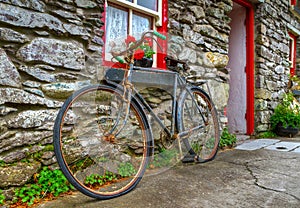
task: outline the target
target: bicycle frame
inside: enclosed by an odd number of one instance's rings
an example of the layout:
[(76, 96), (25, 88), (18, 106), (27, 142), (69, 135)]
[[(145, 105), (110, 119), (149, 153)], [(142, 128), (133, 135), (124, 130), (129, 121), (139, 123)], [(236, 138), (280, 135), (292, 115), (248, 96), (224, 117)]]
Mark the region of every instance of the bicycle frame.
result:
[[(105, 76), (105, 81), (109, 84), (115, 87), (123, 89), (126, 96), (125, 100), (126, 102), (130, 101), (132, 93), (137, 98), (139, 103), (143, 106), (152, 117), (159, 125), (167, 135), (172, 140), (184, 138), (188, 136), (195, 131), (199, 129), (204, 127), (204, 125), (200, 125), (182, 132), (178, 132), (176, 125), (176, 116), (182, 112), (177, 112), (177, 97), (182, 100), (182, 94), (186, 91), (192, 99), (195, 104), (196, 102), (193, 97), (189, 89), (188, 84), (185, 78), (181, 76), (176, 72), (151, 68), (134, 67), (131, 63), (128, 71), (120, 69), (109, 69), (111, 72), (108, 71)], [(157, 86), (162, 85), (172, 87), (172, 109), (171, 113), (172, 117), (171, 124), (171, 129), (167, 128), (163, 123), (159, 117), (154, 112), (152, 108), (138, 91), (135, 87), (131, 87), (138, 84), (141, 83), (146, 86)], [(195, 105), (198, 109), (203, 119), (205, 118), (198, 106), (199, 105)], [(179, 88), (179, 95), (177, 95)], [(129, 104), (127, 109), (129, 110)]]
[[(208, 94), (202, 89), (189, 83), (177, 70), (187, 71), (189, 68), (186, 62), (177, 60), (166, 55), (165, 59), (170, 70), (166, 71), (155, 68), (134, 67), (134, 63), (137, 49), (148, 35), (156, 36), (164, 40), (167, 37), (154, 31), (145, 32), (136, 43), (126, 43), (126, 50), (112, 53), (114, 59), (118, 61), (124, 69), (111, 68), (107, 70), (100, 84), (87, 86), (73, 93), (63, 104), (55, 120), (53, 133), (54, 149), (59, 165), (70, 183), (80, 191), (88, 196), (99, 199), (110, 199), (127, 193), (137, 186), (144, 174), (152, 174), (153, 170), (145, 171), (148, 169), (159, 170), (171, 165), (179, 160), (184, 163), (194, 162), (198, 163), (207, 162), (214, 159), (217, 152), (220, 138), (219, 125), (217, 112)], [(148, 91), (144, 94), (140, 89), (140, 87), (153, 87), (165, 90), (156, 94), (156, 89)], [(148, 102), (148, 95), (161, 98), (155, 108), (152, 102)], [(157, 138), (153, 137), (152, 122), (156, 122), (155, 128), (159, 128)], [(154, 144), (155, 139), (160, 139), (159, 144)], [(90, 183), (90, 179), (97, 182)]]
[[(169, 138), (176, 139), (184, 138), (188, 136), (195, 131), (199, 129), (204, 127), (204, 125), (200, 125), (187, 130), (182, 132), (178, 132), (176, 128), (176, 118), (181, 112), (177, 112), (176, 100), (177, 102), (177, 89), (181, 89), (181, 94), (186, 91), (192, 99), (192, 101), (195, 105), (200, 113), (203, 120), (205, 119), (191, 92), (187, 86), (188, 84), (185, 78), (179, 75), (177, 72), (161, 70), (153, 68), (134, 67), (134, 52), (138, 46), (142, 45), (143, 42), (149, 33), (149, 37), (156, 41), (153, 37), (153, 35), (165, 40), (167, 38), (161, 34), (151, 30), (152, 31), (147, 31), (142, 34), (142, 38), (135, 43), (131, 45), (125, 50), (121, 52), (115, 52), (111, 51), (111, 53), (116, 60), (120, 63), (126, 63), (120, 56), (124, 56), (127, 63), (128, 68), (124, 70), (122, 75), (118, 76), (113, 79), (106, 77), (107, 83), (113, 85), (116, 87), (123, 87), (124, 95), (124, 100), (128, 103), (126, 115), (126, 118), (123, 125), (118, 133), (122, 130), (126, 123), (128, 116), (130, 108), (130, 101), (132, 93), (134, 93), (140, 104), (145, 107), (148, 112), (165, 132)], [(149, 104), (145, 100), (138, 92), (133, 86), (134, 82), (140, 80), (134, 80), (135, 76), (132, 75), (139, 72), (147, 72), (149, 76), (149, 74), (161, 73), (160, 74), (172, 77), (172, 81), (169, 85), (173, 87), (172, 100), (172, 113), (171, 128), (170, 130), (163, 124), (159, 118), (153, 111)], [(155, 79), (151, 79), (151, 77), (146, 77), (143, 80), (143, 85), (147, 79), (149, 81), (145, 84), (150, 84), (154, 80), (156, 85), (161, 83), (166, 82), (167, 79), (158, 79), (162, 81), (157, 83), (157, 78)], [(186, 66), (186, 62), (182, 61), (175, 60), (176, 64), (177, 62)], [(123, 81), (121, 85), (110, 82), (110, 80), (119, 82)], [(183, 99), (181, 95), (179, 98)], [(158, 44), (159, 48), (161, 46)]]

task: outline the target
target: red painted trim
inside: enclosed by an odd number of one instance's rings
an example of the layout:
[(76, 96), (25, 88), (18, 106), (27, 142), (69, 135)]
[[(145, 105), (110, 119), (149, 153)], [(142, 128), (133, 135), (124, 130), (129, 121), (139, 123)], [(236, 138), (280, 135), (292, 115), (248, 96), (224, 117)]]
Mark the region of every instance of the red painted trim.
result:
[(250, 1), (244, 0), (233, 0), (234, 2), (240, 5), (248, 8), (252, 8), (253, 10), (253, 6), (252, 3), (248, 2)]
[(247, 38), (247, 134), (251, 136), (254, 132), (255, 124), (255, 92), (254, 88), (255, 84), (255, 51), (255, 33), (254, 29), (255, 21), (254, 23), (255, 17), (254, 9), (251, 5), (251, 7), (248, 7), (248, 11), (247, 18), (248, 19), (247, 24), (248, 35)]
[[(157, 67), (160, 68), (165, 69), (167, 68), (165, 59), (167, 52), (167, 46), (168, 48), (167, 42), (169, 41), (165, 40), (160, 40), (159, 38), (158, 43), (162, 46), (163, 50), (164, 51), (159, 51), (159, 47), (157, 53)], [(162, 26), (158, 28), (157, 27), (157, 31), (167, 36), (167, 32), (168, 30), (167, 26), (168, 22), (168, 0), (163, 0), (162, 3), (162, 9), (163, 7), (162, 16)]]
[[(293, 67), (290, 68), (290, 75), (293, 76), (295, 75), (296, 66), (296, 62), (297, 46), (297, 36), (289, 32), (289, 35), (291, 39), (293, 39), (294, 42), (293, 43), (294, 45), (292, 46), (294, 51), (293, 57), (291, 57), (291, 60), (293, 64)], [(291, 48), (290, 50), (292, 50)], [(290, 52), (291, 54), (291, 51)]]
[(247, 32), (246, 43), (247, 56), (246, 60), (247, 64), (246, 69), (247, 83), (247, 110), (246, 114), (247, 126), (247, 134), (251, 136), (254, 132), (255, 124), (255, 108), (254, 104), (255, 100), (255, 88), (254, 90), (255, 82), (255, 33), (254, 29), (255, 21), (254, 16), (255, 18), (254, 6), (249, 1), (245, 0), (235, 0), (233, 1), (247, 8), (246, 27)]

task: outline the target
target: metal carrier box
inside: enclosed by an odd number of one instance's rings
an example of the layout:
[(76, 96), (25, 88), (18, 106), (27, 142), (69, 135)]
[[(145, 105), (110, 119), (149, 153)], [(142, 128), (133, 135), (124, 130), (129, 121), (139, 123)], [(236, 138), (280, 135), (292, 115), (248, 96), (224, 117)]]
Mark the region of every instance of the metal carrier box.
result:
[[(171, 71), (153, 68), (134, 67), (133, 71), (132, 72), (132, 83), (137, 85), (158, 86), (173, 86), (176, 81), (177, 77), (177, 73)], [(124, 77), (125, 70), (123, 69), (122, 69), (111, 68), (106, 71), (105, 75), (105, 79), (111, 81), (116, 82), (118, 83), (122, 81)]]

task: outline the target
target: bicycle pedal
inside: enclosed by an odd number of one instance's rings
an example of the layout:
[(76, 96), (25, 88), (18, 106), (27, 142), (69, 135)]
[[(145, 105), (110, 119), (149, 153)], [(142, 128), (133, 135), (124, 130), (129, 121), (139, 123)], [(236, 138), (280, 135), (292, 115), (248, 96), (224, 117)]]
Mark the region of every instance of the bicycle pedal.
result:
[(197, 156), (195, 155), (185, 155), (181, 161), (184, 163), (188, 163), (197, 162)]

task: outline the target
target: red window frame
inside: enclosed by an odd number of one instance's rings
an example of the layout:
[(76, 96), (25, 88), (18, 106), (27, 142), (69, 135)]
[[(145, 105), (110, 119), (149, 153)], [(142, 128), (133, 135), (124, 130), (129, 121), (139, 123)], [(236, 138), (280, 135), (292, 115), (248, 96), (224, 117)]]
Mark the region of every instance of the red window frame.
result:
[(289, 33), (290, 38), (292, 41), (291, 40), (292, 45), (290, 47), (290, 57), (291, 65), (290, 72), (291, 76), (294, 76), (295, 75), (296, 67), (297, 50), (297, 36), (290, 32)]
[(300, 14), (300, 0), (290, 0), (290, 5), (292, 6), (292, 10), (293, 10), (298, 13), (299, 16)]
[[(167, 34), (168, 28), (167, 30), (168, 18), (168, 0), (162, 0), (162, 26), (156, 27), (156, 30), (161, 33), (166, 34)], [(158, 39), (158, 43), (162, 46), (163, 52), (159, 51), (157, 51), (157, 67), (162, 69), (166, 69), (167, 68), (165, 58), (167, 50), (167, 41)], [(103, 39), (104, 45), (102, 51), (102, 55), (103, 59), (102, 61), (104, 66), (112, 66), (114, 63), (110, 61), (105, 60), (105, 49), (106, 39), (104, 34)], [(106, 10), (107, 5), (105, 3), (104, 7), (104, 11), (102, 15), (103, 16), (102, 20), (104, 23), (103, 27), (102, 28), (105, 35), (106, 29)]]

